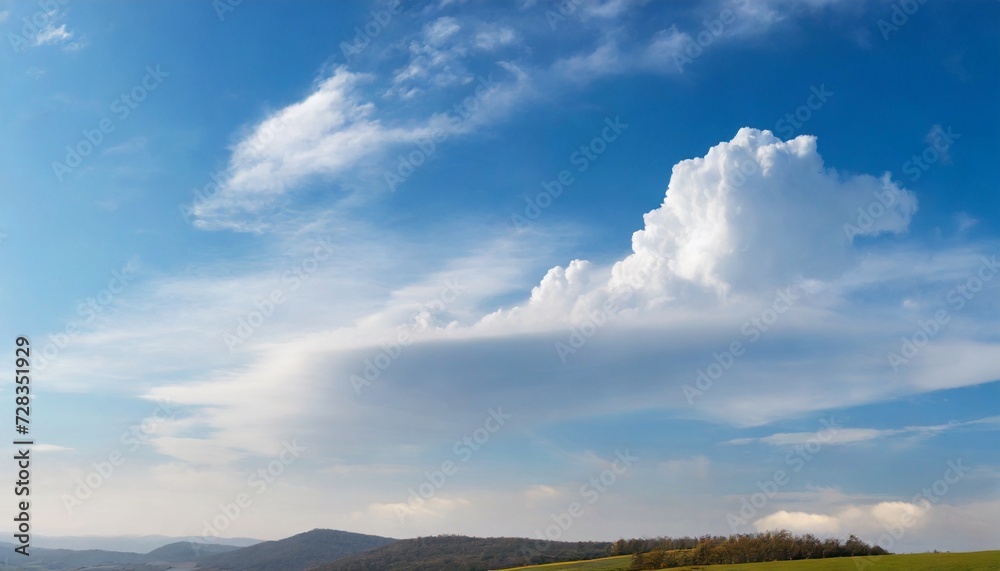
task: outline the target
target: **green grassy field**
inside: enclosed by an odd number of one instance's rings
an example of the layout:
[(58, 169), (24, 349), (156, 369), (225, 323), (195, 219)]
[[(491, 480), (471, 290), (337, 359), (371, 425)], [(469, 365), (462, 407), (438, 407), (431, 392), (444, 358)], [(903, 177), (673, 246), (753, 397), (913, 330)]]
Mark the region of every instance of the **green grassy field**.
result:
[[(1000, 571), (1000, 550), (968, 553), (938, 553), (893, 555), (864, 558), (839, 558), (731, 565), (698, 566), (672, 568), (678, 571), (702, 570), (707, 571), (910, 571)], [(568, 563), (561, 563), (515, 568), (519, 571), (625, 571), (630, 567), (631, 555)]]
[(627, 570), (631, 562), (632, 556), (626, 555), (592, 560), (566, 563), (556, 563), (534, 566), (511, 568), (503, 571), (537, 570), (542, 571), (614, 571)]

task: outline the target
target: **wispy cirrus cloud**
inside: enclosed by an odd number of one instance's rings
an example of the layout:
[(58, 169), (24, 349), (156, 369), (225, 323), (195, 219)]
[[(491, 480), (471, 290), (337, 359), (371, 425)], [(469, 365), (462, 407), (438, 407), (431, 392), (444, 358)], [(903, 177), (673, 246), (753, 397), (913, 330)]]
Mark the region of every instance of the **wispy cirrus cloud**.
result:
[[(26, 26), (22, 32), (27, 36), (10, 34), (8, 39), (18, 52), (25, 44), (36, 47), (43, 46), (58, 46), (67, 51), (77, 51), (87, 46), (89, 42), (84, 38), (79, 37), (72, 31), (64, 21), (66, 16), (65, 11), (55, 9), (46, 11), (39, 11), (30, 17), (31, 27)], [(4, 11), (0, 22), (9, 16), (9, 12)]]
[(57, 27), (51, 23), (39, 31), (35, 38), (35, 45), (57, 44), (65, 42), (72, 38), (73, 34), (67, 31), (65, 23)]
[[(982, 430), (1000, 430), (1000, 417), (987, 417), (970, 421), (957, 421), (945, 424), (920, 426), (909, 426), (897, 429), (880, 429), (839, 427), (828, 435), (824, 435), (822, 445), (848, 445), (868, 442), (891, 437), (926, 437), (951, 431), (975, 429)], [(793, 433), (777, 433), (764, 437), (732, 439), (726, 444), (741, 445), (760, 443), (780, 447), (805, 445), (817, 440), (816, 432), (795, 432)]]
[(460, 113), (451, 110), (432, 112), (422, 117), (405, 120), (390, 120), (381, 118), (376, 105), (361, 88), (375, 79), (372, 75), (352, 72), (345, 67), (337, 68), (303, 100), (278, 110), (256, 125), (234, 145), (227, 170), (229, 175), (218, 194), (207, 200), (195, 202), (192, 209), (201, 228), (260, 229), (259, 215), (270, 212), (306, 184), (318, 180), (333, 181), (350, 173), (357, 173), (386, 152), (399, 146), (433, 139), (439, 142), (449, 137), (466, 135), (506, 114), (530, 93), (530, 83), (526, 74), (512, 64), (503, 63), (498, 70), (498, 78), (484, 77), (468, 88), (477, 101), (474, 110)]

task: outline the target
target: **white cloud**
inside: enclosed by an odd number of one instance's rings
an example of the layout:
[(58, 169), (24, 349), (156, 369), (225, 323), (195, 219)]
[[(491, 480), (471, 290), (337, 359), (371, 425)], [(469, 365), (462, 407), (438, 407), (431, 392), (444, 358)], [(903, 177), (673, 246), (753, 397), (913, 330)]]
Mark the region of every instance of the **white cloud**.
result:
[(622, 62), (622, 57), (614, 41), (605, 41), (593, 51), (584, 55), (577, 55), (559, 60), (553, 66), (557, 73), (571, 80), (582, 81), (588, 80), (594, 77), (620, 73), (624, 73), (626, 69)]
[(433, 45), (441, 45), (445, 43), (457, 33), (461, 30), (461, 27), (456, 19), (451, 17), (441, 17), (435, 21), (426, 25), (424, 31), (424, 35), (427, 42)]
[(64, 50), (72, 52), (74, 51), (78, 51), (84, 48), (89, 45), (89, 41), (83, 40), (68, 43), (64, 46)]
[(637, 63), (644, 69), (665, 72), (679, 71), (675, 57), (681, 54), (692, 38), (686, 33), (681, 32), (675, 27), (658, 31), (637, 57)]
[(822, 440), (815, 432), (785, 433), (779, 433), (760, 438), (745, 438), (730, 440), (728, 444), (748, 444), (757, 442), (779, 446), (796, 446), (813, 442), (823, 445), (837, 445), (850, 444), (869, 441), (896, 432), (891, 430), (860, 429), (856, 428), (840, 428), (833, 432), (822, 436)]
[(782, 510), (753, 522), (758, 531), (777, 530), (786, 530), (800, 534), (808, 533), (823, 536), (834, 536), (840, 533), (842, 528), (841, 523), (837, 517), (820, 514), (813, 514), (801, 512), (791, 512)]
[(959, 212), (954, 217), (956, 222), (957, 228), (956, 232), (961, 235), (969, 231), (979, 223), (978, 219), (964, 212)]
[(747, 290), (811, 279), (828, 280), (851, 266), (851, 238), (844, 233), (843, 225), (854, 221), (856, 205), (872, 202), (878, 194), (890, 192), (898, 197), (885, 214), (861, 233), (904, 232), (917, 205), (913, 194), (896, 186), (887, 176), (879, 179), (867, 175), (845, 176), (824, 168), (814, 137), (804, 136), (782, 142), (769, 132), (742, 128), (732, 141), (715, 146), (704, 158), (684, 161), (675, 166), (663, 205), (645, 216), (646, 228), (633, 235), (634, 254), (615, 267), (616, 278), (626, 284), (638, 269), (648, 269), (663, 282), (676, 277), (721, 291)]
[(364, 75), (352, 73), (341, 67), (325, 80), (304, 100), (280, 110), (257, 125), (248, 136), (235, 145), (230, 162), (231, 176), (217, 196), (207, 201), (195, 203), (194, 212), (206, 226), (215, 218), (224, 219), (235, 214), (254, 214), (271, 207), (288, 192), (309, 177), (320, 175), (335, 175), (355, 165), (358, 161), (389, 144), (405, 142), (431, 135), (428, 127), (406, 128), (385, 128), (374, 116), (375, 107), (372, 103), (363, 101), (358, 89), (359, 84), (370, 78)]
[(487, 322), (491, 324), (503, 319), (549, 321), (555, 314), (580, 318), (626, 288), (637, 291), (627, 305), (646, 309), (686, 299), (768, 292), (787, 285), (817, 283), (837, 278), (857, 263), (852, 237), (843, 226), (856, 220), (858, 205), (867, 205), (888, 192), (894, 201), (881, 217), (858, 232), (863, 235), (904, 232), (916, 207), (915, 195), (893, 183), (887, 175), (880, 179), (867, 175), (844, 176), (825, 168), (811, 135), (783, 142), (768, 131), (744, 128), (729, 142), (718, 143), (702, 158), (686, 160), (675, 165), (663, 204), (644, 216), (645, 228), (632, 234), (633, 253), (607, 269), (595, 268), (587, 261), (574, 261), (566, 268), (552, 268), (523, 306), (489, 316)]
[(926, 525), (932, 516), (932, 508), (929, 503), (921, 505), (900, 501), (884, 501), (873, 504), (865, 504), (847, 503), (833, 508), (832, 513), (815, 513), (780, 510), (753, 522), (758, 531), (785, 529), (794, 533), (809, 533), (821, 536), (838, 536), (846, 534), (855, 534), (874, 542), (889, 529), (895, 526), (910, 534)]
[(512, 28), (504, 26), (493, 26), (491, 27), (485, 27), (476, 33), (474, 40), (475, 46), (482, 50), (490, 51), (518, 42), (518, 35)]
[(61, 452), (72, 451), (74, 448), (65, 447), (57, 445), (51, 444), (37, 444), (33, 446), (33, 450), (40, 452)]
[(845, 0), (774, 0), (744, 1), (740, 0), (735, 2), (721, 1), (716, 8), (717, 12), (727, 8), (734, 10), (736, 15), (733, 23), (727, 27), (726, 37), (738, 37), (763, 34), (782, 22), (787, 22), (802, 14), (819, 12), (828, 7), (836, 5), (839, 10), (859, 10), (863, 7), (863, 3)]
[(969, 421), (957, 421), (939, 425), (909, 426), (897, 429), (876, 429), (833, 427), (816, 432), (778, 433), (758, 438), (741, 438), (728, 441), (728, 444), (739, 445), (762, 443), (780, 447), (795, 446), (813, 443), (824, 445), (846, 445), (866, 442), (889, 437), (903, 437), (920, 438), (955, 430), (1000, 430), (1000, 417), (988, 417)]
[(421, 523), (426, 525), (426, 520), (441, 520), (459, 510), (471, 510), (472, 504), (468, 499), (460, 497), (454, 498), (441, 494), (437, 494), (425, 500), (418, 497), (416, 501), (389, 503), (373, 503), (368, 508), (368, 515), (379, 519), (402, 520), (412, 524), (411, 520), (417, 520)]
[(42, 45), (60, 43), (72, 38), (73, 34), (67, 31), (65, 23), (57, 27), (51, 23), (39, 31), (35, 38), (36, 45)]
[[(493, 73), (471, 85), (462, 99), (473, 96), (477, 102), (471, 111), (459, 114), (452, 110), (435, 113), (429, 116), (388, 125), (379, 118), (375, 104), (365, 99), (360, 86), (375, 79), (370, 75), (350, 72), (344, 67), (337, 68), (331, 76), (321, 81), (305, 99), (275, 112), (253, 127), (233, 147), (228, 169), (229, 176), (218, 193), (208, 199), (195, 201), (191, 207), (199, 227), (258, 231), (268, 225), (261, 217), (271, 212), (289, 198), (292, 192), (314, 179), (334, 180), (348, 173), (357, 173), (388, 149), (422, 140), (467, 134), (484, 124), (503, 116), (529, 92), (530, 85), (526, 74), (513, 65), (504, 63), (500, 66), (506, 73), (507, 81), (493, 80)], [(382, 174), (367, 186), (374, 188), (373, 193), (386, 188)]]
[(144, 136), (138, 136), (127, 140), (119, 144), (107, 148), (102, 151), (102, 154), (106, 155), (113, 154), (132, 154), (144, 150), (148, 142), (147, 138)]
[(871, 508), (870, 512), (875, 521), (884, 526), (910, 518), (916, 520), (926, 512), (928, 506), (918, 506), (920, 505), (899, 501), (886, 501), (877, 504)]
[(393, 87), (387, 91), (388, 95), (396, 94), (405, 99), (412, 97), (429, 89), (438, 89), (454, 85), (468, 83), (474, 76), (467, 71), (466, 63), (468, 52), (464, 39), (459, 37), (462, 27), (456, 19), (451, 17), (443, 17), (425, 25), (420, 34), (409, 42), (408, 47), (409, 60), (407, 64), (395, 72), (392, 79)]
[[(43, 20), (44, 24), (40, 26), (34, 34), (28, 38), (33, 46), (60, 45), (67, 51), (78, 51), (89, 44), (84, 38), (71, 41), (75, 36), (73, 32), (69, 30), (66, 24), (61, 22), (66, 15), (56, 10), (52, 10), (47, 12), (36, 14), (36, 16), (44, 16)], [(8, 14), (5, 10), (0, 21), (6, 19)]]
[(667, 74), (676, 74), (680, 72), (676, 58), (684, 53), (685, 46), (692, 40), (687, 33), (678, 31), (676, 26), (656, 32), (647, 42), (634, 45), (629, 41), (625, 49), (618, 47), (623, 40), (608, 36), (591, 52), (558, 59), (553, 65), (554, 72), (564, 79), (575, 82), (587, 82), (604, 76), (624, 74), (639, 71)]
[(627, 11), (632, 8), (647, 3), (649, 0), (583, 0), (579, 2), (582, 14), (585, 18), (614, 19), (618, 18)]
[[(580, 2), (570, 17), (579, 17), (585, 22), (597, 23), (600, 30), (596, 48), (569, 56), (558, 58), (553, 65), (553, 70), (569, 81), (584, 82), (607, 76), (629, 73), (637, 71), (672, 75), (681, 73), (687, 65), (706, 51), (718, 49), (726, 43), (731, 48), (738, 40), (766, 32), (795, 13), (817, 11), (829, 4), (847, 4), (838, 0), (816, 0), (800, 3), (787, 0), (775, 0), (764, 2), (707, 2), (700, 5), (691, 24), (683, 28), (676, 25), (660, 30), (650, 37), (636, 40), (636, 33), (622, 33), (627, 28), (618, 21), (631, 8), (647, 3), (641, 0), (594, 0)], [(710, 40), (696, 40), (700, 34), (709, 34)], [(716, 22), (706, 30), (706, 22)]]

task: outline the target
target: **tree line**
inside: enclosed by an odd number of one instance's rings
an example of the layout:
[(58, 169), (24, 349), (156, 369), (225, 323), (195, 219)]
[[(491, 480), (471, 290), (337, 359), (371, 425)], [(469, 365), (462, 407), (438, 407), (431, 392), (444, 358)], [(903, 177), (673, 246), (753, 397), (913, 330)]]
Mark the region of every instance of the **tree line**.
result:
[(783, 531), (731, 535), (727, 536), (705, 536), (695, 539), (691, 537), (620, 540), (612, 544), (611, 553), (621, 555), (633, 553), (630, 570), (642, 570), (661, 569), (695, 565), (731, 564), (838, 557), (884, 555), (889, 553), (878, 545), (869, 545), (852, 534), (845, 542), (834, 538), (822, 540), (810, 534), (798, 535)]

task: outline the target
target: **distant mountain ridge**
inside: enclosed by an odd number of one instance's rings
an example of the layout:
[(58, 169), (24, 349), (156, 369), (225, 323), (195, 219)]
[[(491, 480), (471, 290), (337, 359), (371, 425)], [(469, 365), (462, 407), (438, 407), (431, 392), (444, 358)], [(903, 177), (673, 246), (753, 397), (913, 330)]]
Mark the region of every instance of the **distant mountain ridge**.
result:
[(239, 546), (213, 544), (201, 542), (182, 541), (169, 544), (149, 552), (145, 556), (146, 560), (153, 562), (165, 561), (175, 563), (195, 561), (205, 557), (234, 551), (244, 548)]
[[(247, 538), (212, 538), (210, 542), (199, 536), (175, 536), (155, 535), (133, 536), (56, 536), (38, 535), (32, 537), (32, 546), (48, 549), (91, 550), (95, 549), (100, 550), (146, 554), (161, 547), (178, 542), (210, 543), (217, 545), (229, 545), (237, 547), (246, 547), (263, 541), (259, 539)], [(2, 537), (10, 537), (11, 533), (5, 533)]]
[[(205, 544), (185, 541), (166, 545), (147, 553), (128, 552), (94, 549), (80, 550), (39, 548), (32, 546), (29, 550), (31, 569), (70, 569), (94, 566), (115, 566), (145, 564), (166, 564), (194, 562), (201, 558), (243, 548), (235, 546)], [(3, 541), (0, 546), (13, 553), (14, 544)], [(7, 565), (22, 561), (8, 557)]]

